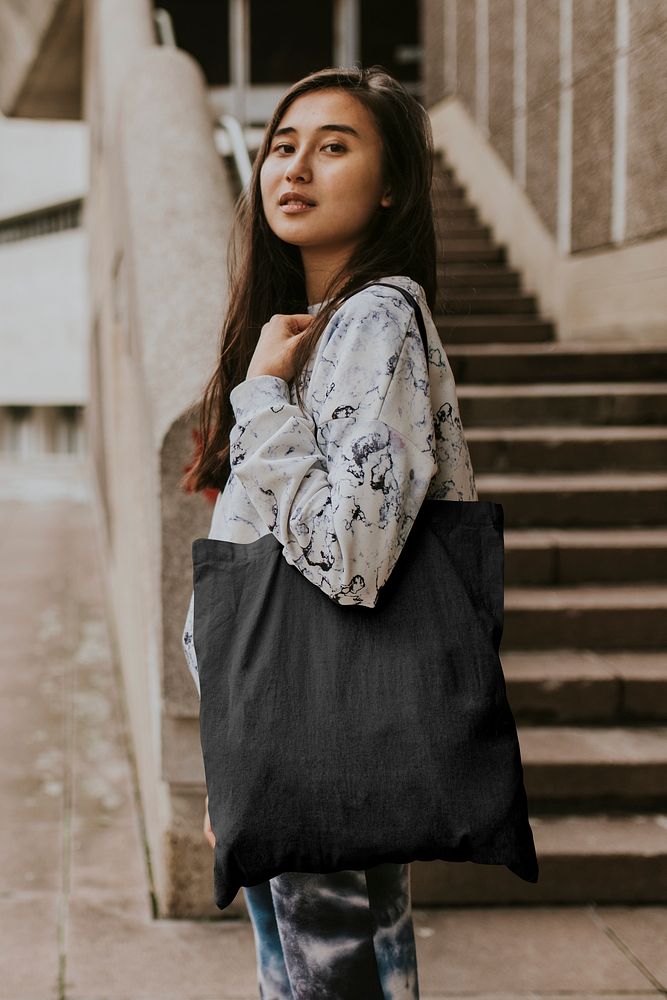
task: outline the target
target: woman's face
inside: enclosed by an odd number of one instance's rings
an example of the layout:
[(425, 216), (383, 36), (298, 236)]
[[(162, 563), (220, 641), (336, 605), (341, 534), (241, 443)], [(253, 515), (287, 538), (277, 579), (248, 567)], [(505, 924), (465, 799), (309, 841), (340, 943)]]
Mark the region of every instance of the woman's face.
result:
[[(353, 250), (375, 213), (391, 202), (389, 191), (381, 180), (382, 142), (371, 114), (363, 104), (344, 90), (332, 89), (303, 94), (292, 103), (279, 123), (260, 173), (261, 194), (265, 216), (272, 231), (285, 242), (313, 250), (340, 252)], [(294, 189), (315, 204), (302, 210), (290, 205), (280, 206), (280, 196)]]

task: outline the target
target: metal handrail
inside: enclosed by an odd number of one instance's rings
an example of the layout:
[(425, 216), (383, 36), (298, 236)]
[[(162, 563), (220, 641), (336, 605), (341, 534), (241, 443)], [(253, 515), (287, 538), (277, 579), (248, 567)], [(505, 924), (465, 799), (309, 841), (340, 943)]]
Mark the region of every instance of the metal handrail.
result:
[(226, 131), (237, 172), (244, 189), (248, 186), (252, 172), (252, 164), (244, 132), (240, 122), (235, 116), (225, 113), (219, 117), (218, 124)]
[(173, 23), (170, 13), (165, 8), (156, 8), (153, 13), (154, 23), (159, 44), (171, 47), (177, 47)]

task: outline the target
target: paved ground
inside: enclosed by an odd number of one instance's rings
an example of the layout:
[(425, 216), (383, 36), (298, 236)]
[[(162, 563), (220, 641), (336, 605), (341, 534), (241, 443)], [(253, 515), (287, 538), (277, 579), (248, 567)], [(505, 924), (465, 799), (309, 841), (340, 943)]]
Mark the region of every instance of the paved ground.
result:
[[(0, 696), (0, 1000), (249, 1000), (257, 997), (252, 930), (247, 920), (176, 921), (152, 919), (150, 885), (137, 796), (127, 748), (121, 693), (110, 651), (92, 515), (84, 468), (77, 461), (60, 467), (49, 462), (23, 467), (0, 461), (0, 623), (1, 643)], [(667, 995), (667, 907), (592, 906), (418, 909), (414, 913), (423, 1000), (511, 1000), (515, 998), (627, 1000)], [(117, 806), (118, 819), (107, 825), (99, 823), (99, 802)]]

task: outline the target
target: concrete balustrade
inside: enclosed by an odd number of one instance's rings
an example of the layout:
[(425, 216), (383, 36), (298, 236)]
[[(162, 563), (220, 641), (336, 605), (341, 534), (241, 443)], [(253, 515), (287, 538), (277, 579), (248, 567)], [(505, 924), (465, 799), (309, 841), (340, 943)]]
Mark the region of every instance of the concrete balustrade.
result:
[(163, 916), (218, 914), (212, 900), (212, 854), (202, 835), (205, 786), (198, 732), (198, 698), (184, 659), (181, 638), (192, 583), (191, 541), (208, 533), (212, 503), (202, 495), (186, 495), (177, 484), (192, 454), (196, 414), (190, 412), (214, 366), (226, 302), (226, 252), (234, 202), (213, 138), (213, 125), (202, 71), (189, 54), (154, 44), (148, 3), (99, 0), (88, 5), (86, 98), (91, 125), (91, 193), (86, 212), (90, 243), (91, 311), (91, 395), (89, 430), (100, 504), (105, 513), (108, 592), (125, 694), (158, 906)]

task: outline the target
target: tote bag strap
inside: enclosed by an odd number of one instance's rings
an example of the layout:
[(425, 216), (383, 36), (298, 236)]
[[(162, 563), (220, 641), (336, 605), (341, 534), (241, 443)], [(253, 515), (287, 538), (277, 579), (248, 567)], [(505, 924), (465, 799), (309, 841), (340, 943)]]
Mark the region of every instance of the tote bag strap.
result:
[(387, 282), (378, 281), (369, 283), (372, 285), (382, 285), (396, 289), (402, 293), (412, 306), (415, 312), (418, 325), (428, 365), (429, 354), (427, 336), (422, 312), (418, 302), (413, 295), (402, 286)]

